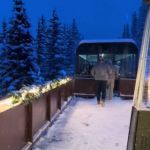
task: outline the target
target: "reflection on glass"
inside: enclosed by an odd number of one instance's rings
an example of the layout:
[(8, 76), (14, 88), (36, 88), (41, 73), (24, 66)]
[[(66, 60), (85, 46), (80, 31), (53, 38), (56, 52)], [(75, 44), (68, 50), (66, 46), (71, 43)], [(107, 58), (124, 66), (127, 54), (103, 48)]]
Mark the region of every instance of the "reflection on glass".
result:
[[(136, 60), (136, 55), (134, 54), (103, 54), (104, 59), (107, 63), (108, 60), (111, 60), (115, 66), (116, 66), (119, 71), (119, 76), (122, 78), (135, 78), (136, 76), (136, 68), (137, 70), (136, 65), (137, 65)], [(79, 55), (79, 74), (90, 75), (90, 71), (93, 66), (97, 63), (97, 60), (98, 56), (96, 55)]]
[(79, 69), (80, 67), (79, 72), (80, 74), (89, 75), (90, 75), (91, 68), (97, 63), (97, 55), (79, 55)]

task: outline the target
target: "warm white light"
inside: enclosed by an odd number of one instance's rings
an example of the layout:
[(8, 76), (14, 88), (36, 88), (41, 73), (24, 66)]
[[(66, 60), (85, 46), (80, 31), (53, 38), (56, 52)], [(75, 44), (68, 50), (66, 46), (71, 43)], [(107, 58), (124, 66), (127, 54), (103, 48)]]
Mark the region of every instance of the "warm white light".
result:
[(65, 84), (71, 80), (71, 78), (65, 78), (67, 79), (56, 80), (52, 82), (48, 82), (42, 86), (38, 85), (40, 86), (34, 86), (36, 85), (28, 87), (23, 87), (21, 90), (14, 93), (13, 96), (14, 101), (12, 102), (17, 103), (24, 103), (28, 102), (27, 103), (31, 101), (33, 99), (35, 99), (39, 97), (40, 95), (49, 91), (52, 89), (56, 88), (61, 85)]

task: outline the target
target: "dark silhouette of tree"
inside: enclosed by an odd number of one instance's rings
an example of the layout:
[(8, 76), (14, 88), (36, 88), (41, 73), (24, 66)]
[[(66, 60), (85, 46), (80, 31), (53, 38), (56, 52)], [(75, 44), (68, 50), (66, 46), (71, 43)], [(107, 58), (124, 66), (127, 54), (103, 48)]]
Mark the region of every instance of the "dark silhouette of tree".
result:
[(135, 11), (132, 16), (131, 25), (131, 35), (132, 39), (134, 39), (137, 43), (138, 39), (138, 21), (137, 14)]
[[(7, 30), (7, 24), (5, 20), (2, 22), (2, 32), (0, 34), (0, 55), (2, 52), (4, 44), (5, 45), (7, 38), (7, 32), (8, 28)], [(0, 59), (4, 59), (2, 58), (0, 58)]]
[(2, 22), (2, 35), (1, 33), (2, 37), (2, 42), (5, 43), (6, 43), (7, 37), (7, 31), (8, 33), (7, 24), (5, 20)]
[(130, 24), (126, 23), (123, 28), (122, 38), (130, 38), (130, 30), (129, 25)]
[(55, 9), (54, 11), (53, 9), (52, 16), (52, 17), (49, 22), (49, 26), (47, 32), (48, 40), (47, 44), (48, 52), (49, 68), (50, 68), (49, 70), (49, 74), (50, 80), (60, 78), (62, 75), (63, 68), (62, 67), (63, 56), (61, 52), (61, 36), (62, 38), (61, 24), (58, 16)]
[(61, 40), (60, 44), (62, 59), (62, 64), (61, 62), (62, 67), (61, 65), (62, 69), (62, 75), (61, 73), (62, 77), (67, 76), (67, 71), (69, 66), (67, 65), (71, 62), (68, 62), (68, 57), (69, 59), (70, 55), (68, 55), (68, 51), (67, 46), (69, 35), (68, 37), (67, 26), (66, 25), (62, 25)]
[(41, 76), (45, 79), (43, 80), (47, 80), (47, 70), (49, 70), (48, 64), (47, 51), (47, 38), (46, 33), (47, 29), (46, 22), (44, 16), (42, 16), (39, 20), (38, 24), (37, 33), (36, 42), (36, 46), (38, 54), (38, 64), (40, 68)]
[(81, 34), (79, 32), (75, 19), (73, 19), (72, 23), (67, 32), (69, 33), (67, 33), (68, 35), (67, 34), (68, 38), (67, 47), (68, 51), (67, 49), (68, 53), (67, 51), (68, 55), (68, 73), (69, 75), (73, 75), (75, 72), (75, 66), (76, 60), (75, 62), (76, 56), (76, 49), (81, 39)]

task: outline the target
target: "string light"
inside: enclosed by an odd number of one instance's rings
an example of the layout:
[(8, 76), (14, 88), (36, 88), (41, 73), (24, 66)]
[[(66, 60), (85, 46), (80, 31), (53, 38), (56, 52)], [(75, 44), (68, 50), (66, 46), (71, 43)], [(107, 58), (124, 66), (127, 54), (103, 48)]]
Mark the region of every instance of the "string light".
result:
[(71, 78), (64, 78), (66, 79), (56, 80), (52, 82), (49, 82), (45, 84), (42, 86), (37, 86), (25, 87), (22, 89), (18, 91), (13, 93), (12, 95), (12, 99), (14, 104), (17, 103), (29, 103), (38, 98), (43, 94), (62, 85), (66, 84), (67, 82), (71, 81)]

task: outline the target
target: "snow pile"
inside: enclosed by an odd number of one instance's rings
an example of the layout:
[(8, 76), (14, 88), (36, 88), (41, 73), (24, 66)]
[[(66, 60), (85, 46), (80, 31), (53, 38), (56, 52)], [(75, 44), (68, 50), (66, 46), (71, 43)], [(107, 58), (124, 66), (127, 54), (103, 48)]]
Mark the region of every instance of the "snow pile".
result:
[(73, 100), (66, 110), (60, 116), (53, 126), (49, 128), (47, 132), (40, 139), (36, 144), (33, 149), (36, 150), (77, 150), (75, 149), (82, 150), (126, 150), (127, 141), (129, 128), (130, 118), (131, 113), (132, 101), (130, 100), (122, 100), (118, 98), (115, 98), (111, 101), (107, 101), (105, 106), (103, 108), (96, 104), (96, 99), (87, 99), (77, 98)]
[(80, 44), (93, 43), (101, 43), (99, 44), (104, 43), (132, 43), (136, 45), (136, 43), (133, 39), (127, 38), (120, 38), (116, 39), (101, 39), (87, 40), (89, 39), (80, 41), (79, 46)]

